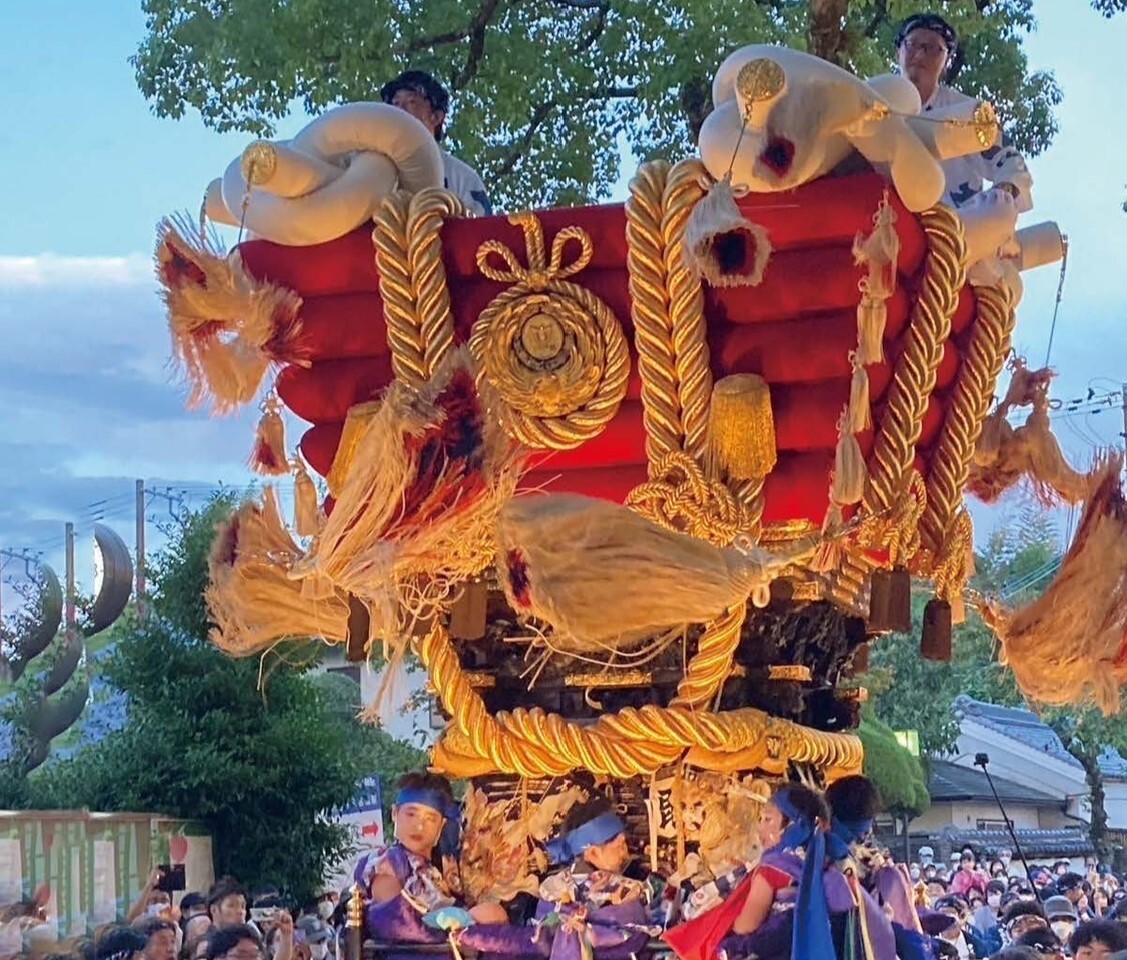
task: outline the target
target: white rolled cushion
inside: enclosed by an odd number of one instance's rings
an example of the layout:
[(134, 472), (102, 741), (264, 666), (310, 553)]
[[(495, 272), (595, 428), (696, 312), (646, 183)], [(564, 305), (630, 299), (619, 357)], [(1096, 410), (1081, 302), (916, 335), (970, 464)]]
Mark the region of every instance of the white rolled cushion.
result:
[(917, 87), (903, 76), (896, 74), (883, 74), (869, 78), (868, 85), (892, 110), (900, 114), (915, 115), (922, 111), (922, 103)]
[(1049, 221), (1032, 225), (1016, 232), (1015, 239), (1020, 249), (1020, 253), (1016, 260), (1018, 269), (1023, 271), (1058, 262), (1065, 256), (1065, 242), (1059, 226), (1054, 222)]
[(1014, 237), (1018, 212), (1016, 203), (1008, 193), (1000, 190), (989, 190), (975, 196), (964, 205), (958, 208), (957, 212), (963, 223), (966, 242), (968, 265), (982, 259), (994, 257), (1000, 248)]
[(211, 221), (231, 226), (239, 226), (238, 217), (229, 210), (223, 198), (222, 179), (217, 178), (209, 184), (205, 194), (204, 211), (206, 218)]
[(399, 187), (412, 192), (444, 185), (444, 170), (441, 152), (431, 132), (419, 121), (401, 109), (382, 103), (361, 102), (343, 105), (329, 111), (306, 126), (292, 141), (293, 147), (329, 160), (357, 151), (375, 151), (385, 154), (399, 171)]
[(318, 190), (299, 198), (278, 197), (258, 189), (251, 191), (246, 214), (246, 226), (260, 237), (285, 245), (301, 246), (318, 244), (338, 238), (371, 219), (381, 201), (396, 189), (399, 182), (399, 173), (393, 162), (382, 153), (372, 152), (356, 154), (340, 177)]

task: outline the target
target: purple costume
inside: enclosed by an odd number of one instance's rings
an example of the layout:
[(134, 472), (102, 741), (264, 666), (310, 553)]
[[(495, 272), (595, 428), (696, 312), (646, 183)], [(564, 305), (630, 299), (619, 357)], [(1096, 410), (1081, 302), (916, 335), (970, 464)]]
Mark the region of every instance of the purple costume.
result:
[[(791, 960), (795, 902), (798, 894), (798, 884), (803, 872), (803, 859), (796, 851), (777, 848), (764, 852), (760, 863), (773, 867), (793, 878), (794, 884), (777, 892), (770, 913), (764, 923), (751, 934), (729, 934), (721, 943), (721, 950), (732, 959), (754, 956), (760, 960)], [(857, 919), (855, 900), (848, 880), (837, 866), (829, 865), (824, 872), (824, 890), (835, 942), (839, 955), (866, 956), (861, 947), (859, 923), (849, 922)], [(888, 918), (867, 893), (859, 889), (866, 925), (875, 960), (897, 960), (895, 936)], [(848, 941), (853, 941), (856, 949), (850, 954), (843, 949)]]

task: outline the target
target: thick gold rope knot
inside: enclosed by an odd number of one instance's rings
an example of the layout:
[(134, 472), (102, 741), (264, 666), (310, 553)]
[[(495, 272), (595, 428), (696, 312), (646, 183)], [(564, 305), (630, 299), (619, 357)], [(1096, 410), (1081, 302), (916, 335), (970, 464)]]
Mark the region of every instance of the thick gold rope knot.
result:
[[(550, 260), (546, 259), (543, 229), (535, 213), (525, 212), (508, 217), (510, 222), (524, 231), (528, 264), (527, 268), (521, 265), (515, 253), (500, 240), (489, 240), (482, 243), (476, 253), (476, 264), (481, 273), (488, 278), (497, 282), (525, 284), (534, 291), (546, 290), (551, 281), (564, 279), (580, 272), (587, 267), (593, 255), (593, 244), (589, 235), (581, 228), (574, 226), (563, 228), (554, 238), (551, 249)], [(570, 240), (580, 244), (579, 255), (566, 266), (563, 262), (563, 254)], [(508, 269), (500, 269), (490, 264), (489, 259), (494, 254), (504, 262)]]
[(640, 485), (629, 493), (626, 503), (642, 515), (667, 529), (685, 533), (721, 546), (728, 546), (741, 534), (752, 528), (755, 519), (747, 506), (740, 502), (724, 482), (707, 478), (696, 459), (678, 450), (660, 456), (653, 473), (658, 479)]

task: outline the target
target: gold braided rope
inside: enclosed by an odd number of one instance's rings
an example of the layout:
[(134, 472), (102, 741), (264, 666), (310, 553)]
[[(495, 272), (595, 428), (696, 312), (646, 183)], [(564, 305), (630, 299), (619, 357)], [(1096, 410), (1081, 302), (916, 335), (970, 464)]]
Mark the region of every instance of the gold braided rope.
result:
[[(578, 768), (600, 775), (622, 778), (651, 773), (673, 761), (690, 748), (727, 753), (747, 749), (767, 739), (777, 742), (773, 752), (791, 760), (834, 766), (860, 766), (861, 745), (856, 736), (815, 732), (750, 708), (719, 714), (699, 712), (681, 707), (626, 709), (585, 726), (539, 710), (519, 710), (492, 716), (463, 673), (456, 652), (445, 629), (438, 625), (417, 643), (418, 654), (427, 669), (440, 700), (453, 719), (455, 727), (442, 740), (448, 753), (488, 760), (497, 771), (529, 777), (558, 776)], [(436, 749), (436, 764), (443, 755)]]
[(923, 546), (939, 564), (949, 551), (948, 540), (961, 505), (974, 451), (993, 398), (997, 381), (1009, 352), (1016, 319), (1012, 295), (1007, 287), (976, 287), (977, 310), (972, 333), (946, 413), (942, 433), (931, 461), (927, 505), (921, 521)]
[(383, 202), (377, 214), (373, 235), (388, 342), (391, 352), (392, 371), (396, 379), (412, 388), (420, 388), (426, 380), (426, 350), (417, 316), (412, 273), (408, 255), (407, 225), (411, 195), (405, 192), (395, 192)]
[[(663, 482), (667, 473), (665, 455), (684, 451), (704, 467), (712, 384), (702, 286), (685, 264), (683, 238), (686, 223), (696, 203), (704, 196), (709, 178), (700, 161), (685, 161), (671, 169), (664, 161), (643, 164), (631, 185), (631, 196), (626, 205), (629, 285), (642, 386), (647, 461), (651, 481)], [(744, 506), (745, 532), (756, 538), (761, 530), (763, 507), (763, 479), (741, 481), (732, 486), (736, 501)]]
[[(524, 213), (508, 218), (525, 231), (528, 269), (521, 266), (512, 251), (495, 239), (482, 244), (475, 255), (479, 271), (491, 279), (515, 284), (495, 298), (482, 312), (469, 338), (471, 353), (504, 402), (500, 414), (508, 433), (520, 442), (534, 449), (569, 450), (598, 435), (617, 413), (627, 391), (630, 363), (629, 347), (617, 318), (605, 302), (582, 286), (563, 280), (586, 269), (594, 252), (590, 236), (578, 226), (565, 227), (553, 239), (550, 259), (545, 255), (543, 229), (535, 214)], [(526, 323), (539, 317), (551, 320), (559, 333), (561, 354), (567, 361), (558, 369), (540, 372), (527, 366), (513, 351)], [(572, 263), (563, 263), (568, 244), (579, 243), (580, 253)], [(500, 256), (508, 268), (500, 271), (489, 263), (490, 255)]]
[(673, 338), (673, 345), (684, 448), (685, 452), (703, 463), (708, 443), (709, 410), (713, 385), (701, 278), (689, 266), (685, 257), (684, 242), (685, 229), (692, 211), (705, 194), (710, 179), (702, 161), (688, 158), (674, 166), (667, 181), (663, 198), (662, 233), (664, 245), (664, 264)]
[(746, 603), (733, 608), (716, 620), (709, 624), (699, 639), (697, 652), (689, 662), (669, 706), (690, 708), (706, 706), (719, 691), (731, 673), (735, 653), (741, 638), (741, 631), (746, 615)]
[(747, 533), (752, 523), (749, 511), (723, 482), (708, 479), (697, 461), (686, 453), (672, 452), (662, 456), (655, 465), (654, 473), (656, 478), (633, 489), (627, 497), (625, 504), (664, 528), (706, 540), (718, 546), (729, 546), (739, 535)]
[(969, 512), (964, 508), (959, 510), (952, 520), (943, 547), (945, 552), (935, 562), (933, 575), (936, 597), (947, 600), (961, 596), (972, 573), (973, 525)]
[(416, 311), (415, 322), (420, 332), (424, 355), (424, 369), (427, 377), (432, 376), (455, 346), (455, 326), (442, 253), (441, 230), (445, 218), (467, 216), (469, 211), (459, 197), (443, 189), (430, 188), (420, 191), (411, 198), (407, 224), (407, 244)]
[(896, 367), (870, 461), (864, 505), (869, 514), (878, 514), (894, 506), (897, 495), (905, 490), (905, 481), (914, 461), (915, 451), (951, 324), (965, 276), (965, 242), (961, 222), (953, 211), (941, 206), (925, 212), (920, 217), (929, 246), (918, 297), (912, 309), (905, 345)]
[(683, 433), (679, 406), (672, 328), (666, 285), (664, 243), (661, 227), (665, 193), (670, 173), (670, 165), (662, 160), (642, 165), (630, 185), (630, 197), (626, 205), (629, 288), (641, 379), (647, 456), (651, 478), (655, 478), (656, 466), (663, 455), (681, 450)]

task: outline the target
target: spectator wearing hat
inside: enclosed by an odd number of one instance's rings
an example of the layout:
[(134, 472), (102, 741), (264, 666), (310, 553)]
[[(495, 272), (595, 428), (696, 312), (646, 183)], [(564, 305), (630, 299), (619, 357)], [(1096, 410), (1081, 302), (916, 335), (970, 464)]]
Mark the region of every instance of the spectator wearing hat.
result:
[(1067, 942), (1076, 928), (1079, 919), (1076, 908), (1070, 899), (1065, 896), (1057, 895), (1046, 899), (1043, 905), (1046, 918), (1052, 930), (1062, 942)]
[[(943, 82), (950, 72), (958, 52), (958, 37), (954, 28), (942, 17), (933, 13), (914, 13), (902, 22), (895, 38), (899, 70), (919, 91), (923, 113), (964, 106), (973, 111), (976, 101)], [(941, 161), (946, 178), (947, 201), (951, 207), (960, 208), (984, 196), (984, 185), (987, 180), (993, 185), (989, 193), (996, 194), (999, 201), (1016, 204), (1016, 214), (1032, 209), (1032, 178), (1023, 157), (1003, 139), (1002, 143), (981, 153)]]
[[(436, 140), (441, 144), (450, 103), (449, 93), (430, 73), (418, 70), (408, 70), (381, 87), (380, 96), (383, 101), (412, 115), (431, 131)], [(461, 160), (442, 150), (446, 188), (457, 196), (477, 215), (491, 215), (492, 209), (486, 189), (479, 174)]]

